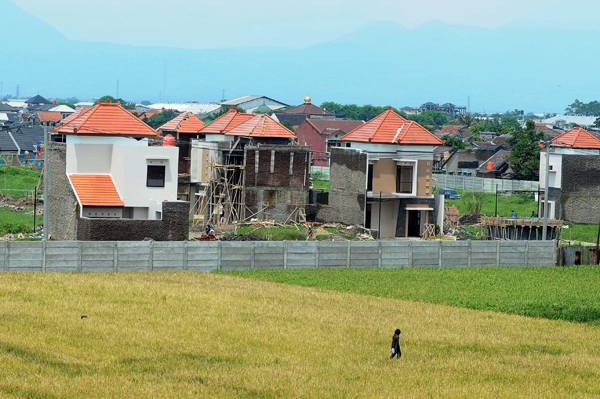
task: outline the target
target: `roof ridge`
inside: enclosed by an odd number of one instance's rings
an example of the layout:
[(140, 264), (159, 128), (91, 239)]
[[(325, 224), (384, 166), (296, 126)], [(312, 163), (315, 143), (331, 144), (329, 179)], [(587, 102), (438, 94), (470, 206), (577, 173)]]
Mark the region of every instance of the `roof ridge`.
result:
[(119, 101), (116, 102), (117, 107), (121, 109), (127, 113), (125, 114), (129, 115), (129, 117), (135, 119), (136, 123), (141, 124), (145, 127), (152, 131), (155, 135), (159, 135), (161, 133), (158, 133), (156, 129), (154, 129), (144, 122), (139, 118), (132, 113), (128, 111), (123, 107), (121, 105)]
[[(97, 106), (91, 108), (89, 113), (85, 113), (81, 115), (82, 119), (82, 121), (77, 128), (73, 128), (73, 133), (77, 133), (77, 131), (81, 129), (81, 128), (98, 109), (100, 104), (95, 105)], [(80, 118), (75, 118), (75, 120), (76, 120)]]
[(68, 125), (77, 120), (84, 117), (84, 115), (86, 115), (94, 108), (88, 108), (84, 107), (85, 111), (83, 111), (81, 112), (72, 119), (66, 123), (58, 127), (55, 127), (54, 130), (57, 131), (59, 130), (57, 129), (61, 129), (68, 126)]
[[(408, 121), (404, 122), (400, 129), (401, 129), (400, 132), (397, 132), (396, 137), (392, 140), (392, 144), (399, 143), (405, 137), (407, 133), (410, 129), (414, 121)], [(407, 123), (408, 125), (407, 127), (406, 125)], [(398, 138), (399, 133), (400, 135)], [(405, 125), (406, 126), (406, 130), (405, 127)]]
[(375, 135), (384, 122), (390, 114), (391, 110), (389, 108), (388, 110), (381, 114), (382, 115), (382, 119), (374, 130), (373, 135), (367, 140), (371, 143), (372, 139)]
[(271, 121), (275, 123), (289, 132), (294, 136), (298, 136), (295, 133), (283, 125), (279, 122), (274, 119), (269, 115), (267, 114), (265, 114)]

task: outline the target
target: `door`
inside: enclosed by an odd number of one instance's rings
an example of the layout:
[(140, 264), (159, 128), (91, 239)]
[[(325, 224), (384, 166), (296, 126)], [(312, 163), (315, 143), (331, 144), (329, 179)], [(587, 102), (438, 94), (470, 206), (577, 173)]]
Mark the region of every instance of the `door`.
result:
[(407, 237), (420, 237), (420, 217), (421, 211), (415, 210), (408, 210), (408, 216)]

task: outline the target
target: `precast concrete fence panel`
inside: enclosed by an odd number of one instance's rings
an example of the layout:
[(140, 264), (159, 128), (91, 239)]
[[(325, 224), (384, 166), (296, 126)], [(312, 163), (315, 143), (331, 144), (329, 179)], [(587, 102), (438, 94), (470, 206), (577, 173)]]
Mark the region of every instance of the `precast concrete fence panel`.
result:
[(424, 268), (517, 266), (552, 266), (556, 264), (556, 241), (447, 241), (441, 240), (421, 241), (387, 240), (383, 241), (349, 241), (327, 242), (310, 241), (250, 242), (156, 242), (152, 241), (130, 242), (53, 241), (43, 242), (0, 242), (0, 271), (65, 272), (153, 271), (192, 271), (276, 269), (333, 268), (390, 268), (419, 267)]

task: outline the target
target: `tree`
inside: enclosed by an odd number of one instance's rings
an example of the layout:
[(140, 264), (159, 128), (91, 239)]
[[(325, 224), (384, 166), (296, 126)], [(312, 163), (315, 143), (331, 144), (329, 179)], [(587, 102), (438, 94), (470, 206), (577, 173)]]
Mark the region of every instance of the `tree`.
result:
[(77, 108), (71, 103), (66, 101), (62, 101), (57, 104), (59, 105), (65, 105), (73, 109)]
[(525, 129), (519, 126), (514, 131), (511, 138), (507, 140), (511, 147), (511, 153), (506, 159), (517, 176), (522, 179), (533, 180), (537, 178), (539, 174), (539, 165), (540, 151), (539, 142), (543, 137), (543, 133), (535, 131), (535, 124), (533, 120), (527, 120)]
[(179, 114), (172, 110), (164, 110), (157, 113), (150, 118), (149, 119), (145, 117), (142, 120), (150, 126), (155, 129), (156, 129), (174, 118)]
[(501, 117), (501, 124), (512, 126), (518, 126), (519, 124), (519, 122), (516, 116), (507, 114), (506, 114)]
[(411, 115), (408, 116), (408, 119), (416, 122), (432, 131), (436, 130), (441, 126), (445, 125), (449, 119), (447, 114), (439, 111), (426, 111), (419, 114)]
[(293, 124), (290, 120), (286, 120), (280, 123), (282, 124), (282, 125), (293, 132), (296, 130), (293, 128)]
[(146, 100), (145, 100), (140, 103), (143, 105), (151, 105), (151, 102)]
[(132, 110), (136, 109), (134, 104), (133, 103), (124, 101), (122, 98), (115, 99), (115, 98), (109, 95), (105, 95), (98, 99), (99, 100), (97, 101), (104, 102), (108, 99), (111, 103), (120, 102), (121, 106), (126, 109), (131, 110)]
[(600, 128), (600, 117), (599, 117), (595, 120), (594, 125), (595, 127)]
[(593, 101), (586, 103), (579, 101), (577, 98), (573, 103), (568, 106), (565, 110), (568, 115), (577, 115), (592, 116), (596, 116), (596, 117), (600, 116), (600, 101)]
[(451, 147), (456, 150), (457, 149), (461, 149), (466, 148), (468, 144), (464, 141), (460, 139), (452, 137), (447, 134), (442, 137), (443, 138), (441, 139), (446, 141), (445, 146)]
[(470, 113), (466, 113), (464, 114), (459, 116), (458, 118), (458, 122), (463, 125), (469, 128), (475, 123), (475, 117)]

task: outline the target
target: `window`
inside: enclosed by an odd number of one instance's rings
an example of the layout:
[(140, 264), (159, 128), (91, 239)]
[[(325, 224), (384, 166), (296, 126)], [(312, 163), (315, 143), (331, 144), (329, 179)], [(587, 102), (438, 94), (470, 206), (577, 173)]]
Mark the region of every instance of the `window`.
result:
[(396, 186), (396, 193), (412, 194), (413, 178), (413, 165), (402, 165), (397, 165)]
[(165, 166), (148, 165), (147, 174), (147, 187), (165, 187)]

